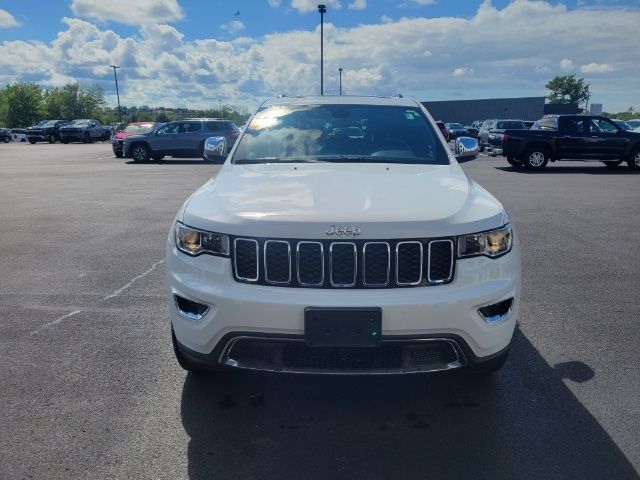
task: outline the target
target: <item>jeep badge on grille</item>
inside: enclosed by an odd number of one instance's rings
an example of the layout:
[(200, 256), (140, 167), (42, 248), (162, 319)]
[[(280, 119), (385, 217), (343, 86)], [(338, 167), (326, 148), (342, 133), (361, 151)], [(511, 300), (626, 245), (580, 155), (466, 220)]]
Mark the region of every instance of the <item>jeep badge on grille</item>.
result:
[(348, 226), (344, 227), (332, 225), (329, 229), (325, 230), (326, 235), (332, 236), (334, 235), (339, 236), (343, 235), (352, 236), (356, 236), (360, 235), (361, 231), (360, 227), (354, 227)]

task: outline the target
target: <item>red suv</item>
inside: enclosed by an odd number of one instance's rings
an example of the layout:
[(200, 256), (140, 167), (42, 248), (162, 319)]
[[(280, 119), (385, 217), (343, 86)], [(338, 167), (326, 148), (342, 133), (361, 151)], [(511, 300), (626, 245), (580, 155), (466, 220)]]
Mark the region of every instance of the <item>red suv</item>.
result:
[(113, 136), (112, 143), (113, 153), (119, 158), (123, 157), (123, 141), (125, 137), (132, 135), (144, 134), (152, 131), (162, 124), (158, 123), (148, 122), (134, 122), (127, 125), (125, 129), (118, 132)]

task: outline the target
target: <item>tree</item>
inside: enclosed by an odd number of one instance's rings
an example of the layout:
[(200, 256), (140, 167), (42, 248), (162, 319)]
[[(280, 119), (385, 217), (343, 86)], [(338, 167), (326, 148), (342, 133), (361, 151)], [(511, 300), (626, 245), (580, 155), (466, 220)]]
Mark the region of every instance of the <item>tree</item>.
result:
[(45, 117), (49, 119), (65, 119), (64, 111), (65, 97), (62, 88), (54, 87), (44, 91), (43, 96)]
[(576, 78), (574, 74), (566, 76), (557, 76), (550, 80), (544, 87), (551, 92), (547, 97), (551, 104), (581, 103), (589, 101), (590, 93), (589, 89), (590, 85), (585, 83), (584, 78)]
[(2, 95), (4, 104), (3, 111), (4, 119), (8, 127), (13, 128), (30, 126), (42, 119), (43, 113), (42, 91), (40, 86), (34, 83), (26, 82), (18, 82), (7, 86), (4, 90)]

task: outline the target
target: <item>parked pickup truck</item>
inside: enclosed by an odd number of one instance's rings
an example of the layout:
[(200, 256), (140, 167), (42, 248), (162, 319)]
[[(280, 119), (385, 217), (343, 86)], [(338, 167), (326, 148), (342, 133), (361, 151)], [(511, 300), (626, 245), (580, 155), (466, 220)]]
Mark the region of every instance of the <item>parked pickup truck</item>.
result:
[(30, 143), (34, 144), (39, 141), (48, 141), (50, 144), (60, 140), (59, 131), (60, 127), (65, 126), (68, 122), (64, 120), (42, 120), (35, 125), (27, 128), (27, 138)]
[(68, 143), (71, 141), (80, 141), (87, 143), (98, 140), (109, 140), (111, 131), (111, 128), (107, 126), (102, 126), (96, 119), (77, 119), (64, 126), (59, 129), (60, 135), (60, 141), (63, 143)]
[(481, 151), (486, 150), (490, 155), (494, 156), (501, 153), (502, 141), (503, 132), (508, 129), (526, 129), (525, 123), (521, 120), (500, 119), (496, 120), (486, 120), (478, 134), (478, 141), (481, 148)]
[(608, 118), (600, 116), (574, 115), (548, 115), (539, 120), (537, 130), (505, 130), (503, 134), (502, 153), (510, 164), (516, 167), (523, 166), (532, 170), (542, 170), (550, 161), (565, 160), (600, 161), (609, 167), (616, 167), (625, 160), (632, 170), (640, 170), (640, 133), (625, 131)]

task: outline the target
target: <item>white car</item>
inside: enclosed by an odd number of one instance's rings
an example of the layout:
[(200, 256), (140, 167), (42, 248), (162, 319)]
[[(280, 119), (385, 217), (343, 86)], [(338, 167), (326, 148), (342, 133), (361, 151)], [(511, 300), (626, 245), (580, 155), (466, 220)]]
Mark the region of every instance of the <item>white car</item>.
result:
[(27, 133), (25, 129), (12, 129), (11, 132), (13, 141), (20, 142), (26, 142), (27, 140)]
[(264, 103), (250, 120), (217, 176), (192, 194), (177, 214), (166, 246), (166, 284), (175, 354), (185, 370), (220, 370), (234, 368), (284, 372), (362, 374), (429, 372), (467, 367), (482, 373), (500, 369), (508, 355), (520, 305), (521, 266), (519, 241), (505, 209), (492, 195), (465, 175), (428, 112), (418, 102), (397, 97), (334, 97), (277, 98)]

